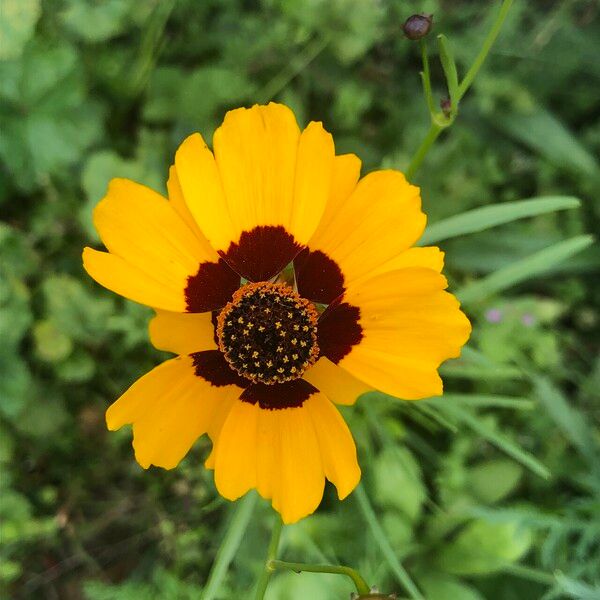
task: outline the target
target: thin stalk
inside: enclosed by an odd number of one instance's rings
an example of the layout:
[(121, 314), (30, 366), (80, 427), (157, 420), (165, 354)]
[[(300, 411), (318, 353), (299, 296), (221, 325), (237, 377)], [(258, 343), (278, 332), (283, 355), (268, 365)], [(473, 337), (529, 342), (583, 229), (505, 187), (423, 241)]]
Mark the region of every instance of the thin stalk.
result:
[(432, 122), (426, 135), (419, 147), (413, 156), (405, 172), (406, 178), (410, 181), (415, 173), (421, 165), (430, 148), (433, 144), (444, 128), (436, 123)]
[(456, 90), (456, 102), (452, 102), (452, 114), (449, 118), (444, 115), (432, 110), (433, 104), (430, 90), (429, 63), (424, 40), (421, 41), (421, 49), (423, 64), (422, 78), (427, 102), (431, 118), (431, 122), (428, 132), (410, 161), (406, 171), (406, 177), (410, 180), (421, 165), (430, 148), (443, 130), (451, 126), (455, 119), (459, 102), (472, 84), (477, 74), (481, 68), (505, 21), (513, 0), (504, 0), (491, 28), (485, 38), (480, 51)]
[(236, 506), (227, 531), (219, 548), (205, 587), (201, 595), (201, 600), (211, 600), (216, 597), (220, 590), (230, 564), (238, 549), (251, 517), (257, 498), (257, 494), (251, 492), (238, 502)]
[(460, 100), (468, 90), (487, 57), (505, 21), (513, 1), (514, 0), (504, 0), (502, 4), (499, 12), (493, 24), (484, 41), (481, 49), (475, 60), (467, 72), (464, 78), (461, 82), (458, 89), (458, 100)]
[(268, 548), (267, 555), (263, 570), (258, 580), (255, 595), (255, 600), (262, 600), (264, 596), (271, 576), (274, 570), (271, 565), (276, 558), (280, 540), (283, 524), (279, 516), (277, 515), (274, 523)]
[(303, 572), (328, 573), (344, 575), (350, 578), (353, 582), (359, 595), (365, 595), (370, 593), (370, 588), (362, 576), (356, 570), (346, 566), (328, 565), (311, 564), (290, 562), (278, 560), (272, 560), (268, 563), (271, 569), (290, 570), (298, 573)]

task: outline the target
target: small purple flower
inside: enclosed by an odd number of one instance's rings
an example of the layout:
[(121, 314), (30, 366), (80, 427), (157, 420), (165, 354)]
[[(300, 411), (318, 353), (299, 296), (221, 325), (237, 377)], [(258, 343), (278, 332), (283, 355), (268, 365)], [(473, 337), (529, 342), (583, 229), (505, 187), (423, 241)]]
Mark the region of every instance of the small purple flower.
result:
[(528, 327), (529, 327), (533, 326), (536, 322), (536, 318), (531, 314), (527, 313), (522, 316), (521, 320), (524, 325)]
[(501, 310), (494, 308), (489, 310), (485, 313), (485, 317), (489, 323), (497, 323), (501, 321), (502, 319), (503, 314)]

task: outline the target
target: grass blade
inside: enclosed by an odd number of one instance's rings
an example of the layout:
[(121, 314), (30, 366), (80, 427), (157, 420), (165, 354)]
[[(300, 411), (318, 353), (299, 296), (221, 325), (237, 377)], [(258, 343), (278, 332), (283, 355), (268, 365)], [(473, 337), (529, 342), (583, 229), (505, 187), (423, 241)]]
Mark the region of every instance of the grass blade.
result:
[(399, 561), (378, 520), (369, 500), (362, 484), (359, 484), (354, 493), (361, 511), (385, 559), (395, 576), (397, 580), (406, 590), (412, 599), (417, 600), (425, 600), (423, 596)]
[(498, 204), (477, 208), (443, 220), (428, 227), (419, 243), (421, 246), (435, 243), (462, 235), (481, 231), (520, 219), (560, 210), (576, 208), (581, 204), (577, 198), (569, 196), (550, 196)]
[(219, 548), (205, 587), (201, 596), (201, 600), (213, 600), (221, 591), (223, 580), (225, 578), (228, 568), (236, 553), (239, 547), (248, 525), (257, 500), (257, 496), (255, 492), (251, 492), (237, 502), (228, 528), (224, 538)]
[(597, 462), (597, 447), (592, 433), (583, 415), (568, 403), (565, 397), (547, 378), (539, 377), (533, 377), (536, 395), (540, 402), (571, 444), (594, 466)]
[(474, 416), (470, 411), (463, 408), (456, 403), (441, 403), (438, 407), (448, 413), (457, 420), (462, 422), (483, 438), (542, 478), (547, 479), (550, 475), (549, 470), (539, 461), (534, 456), (522, 449), (511, 440), (496, 431), (490, 427), (483, 421)]
[(446, 393), (442, 396), (430, 398), (424, 401), (433, 405), (437, 408), (448, 403), (457, 403), (466, 406), (481, 408), (488, 408), (492, 407), (499, 408), (507, 408), (519, 410), (532, 410), (535, 406), (535, 402), (528, 399), (506, 396), (479, 394), (460, 394)]
[(555, 264), (565, 260), (592, 244), (594, 238), (589, 235), (582, 235), (560, 242), (506, 266), (479, 280), (466, 286), (457, 293), (458, 298), (464, 303), (472, 303), (480, 301), (493, 294), (504, 290), (520, 282), (538, 275), (552, 268)]

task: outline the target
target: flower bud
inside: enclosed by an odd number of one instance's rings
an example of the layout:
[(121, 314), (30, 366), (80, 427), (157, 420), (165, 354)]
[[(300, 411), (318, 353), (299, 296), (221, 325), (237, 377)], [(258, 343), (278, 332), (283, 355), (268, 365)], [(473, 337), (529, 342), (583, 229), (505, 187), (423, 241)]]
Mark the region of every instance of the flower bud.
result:
[(418, 40), (426, 36), (431, 30), (433, 22), (433, 14), (416, 14), (409, 17), (404, 24), (403, 27), (404, 34), (411, 40)]

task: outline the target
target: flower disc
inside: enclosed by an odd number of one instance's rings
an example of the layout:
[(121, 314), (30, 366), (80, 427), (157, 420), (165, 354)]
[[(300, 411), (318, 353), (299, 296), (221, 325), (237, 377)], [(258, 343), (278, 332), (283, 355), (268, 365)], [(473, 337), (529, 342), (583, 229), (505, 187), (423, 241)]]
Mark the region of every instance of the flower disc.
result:
[(270, 385), (289, 381), (300, 377), (306, 369), (316, 361), (319, 353), (317, 342), (317, 322), (318, 314), (312, 303), (302, 298), (287, 285), (262, 282), (246, 285), (235, 293), (232, 300), (219, 314), (217, 331), (220, 348), (229, 364), (237, 373), (252, 381)]

